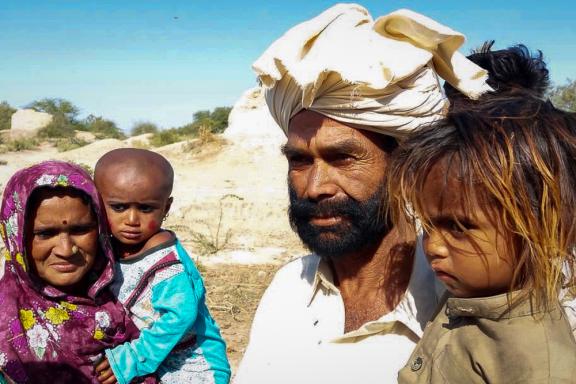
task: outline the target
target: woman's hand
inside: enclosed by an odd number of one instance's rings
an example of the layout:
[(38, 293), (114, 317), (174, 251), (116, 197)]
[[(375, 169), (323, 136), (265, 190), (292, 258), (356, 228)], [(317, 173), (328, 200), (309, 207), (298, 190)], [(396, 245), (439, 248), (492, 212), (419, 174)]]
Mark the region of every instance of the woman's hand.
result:
[(95, 368), (99, 382), (103, 384), (116, 384), (117, 382), (116, 378), (111, 368), (107, 358), (104, 358)]

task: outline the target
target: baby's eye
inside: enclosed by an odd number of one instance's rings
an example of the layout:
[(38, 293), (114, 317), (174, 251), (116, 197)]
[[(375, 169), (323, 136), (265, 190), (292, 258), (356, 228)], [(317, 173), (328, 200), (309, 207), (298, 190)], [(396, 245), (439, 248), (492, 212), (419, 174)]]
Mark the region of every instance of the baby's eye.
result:
[(113, 211), (118, 212), (122, 212), (126, 210), (128, 208), (126, 204), (109, 204), (109, 206)]
[(142, 213), (150, 213), (154, 211), (155, 209), (155, 207), (148, 205), (141, 205), (140, 204), (139, 209)]

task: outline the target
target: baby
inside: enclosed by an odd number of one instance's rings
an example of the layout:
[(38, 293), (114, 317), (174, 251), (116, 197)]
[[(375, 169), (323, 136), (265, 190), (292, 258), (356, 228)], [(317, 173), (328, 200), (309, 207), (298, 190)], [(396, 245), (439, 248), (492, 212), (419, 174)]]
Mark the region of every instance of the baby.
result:
[(572, 284), (563, 273), (563, 268), (573, 272), (575, 257), (573, 252), (576, 240), (576, 120), (573, 115), (557, 110), (549, 103), (526, 94), (512, 92), (508, 95), (495, 96), (461, 111), (453, 110), (444, 125), (424, 129), (402, 144), (391, 167), (389, 184), (396, 220), (408, 218), (424, 229), (423, 245), (431, 266), (451, 295), (433, 321), (426, 327), (423, 336), (405, 367), (399, 372), (398, 383), (573, 383), (576, 376), (576, 342), (558, 300), (558, 293), (564, 283)]
[(106, 351), (106, 359), (96, 366), (100, 382), (105, 383), (130, 383), (133, 378), (156, 372), (162, 383), (207, 383), (224, 384), (229, 382), (230, 369), (226, 354), (226, 347), (215, 322), (211, 316), (205, 303), (205, 290), (202, 279), (192, 260), (172, 232), (162, 229), (161, 225), (168, 213), (172, 202), (173, 170), (169, 162), (159, 154), (141, 149), (118, 149), (109, 152), (99, 159), (95, 168), (95, 182), (104, 202), (119, 266), (112, 290), (129, 312), (132, 319), (141, 331), (139, 338)]

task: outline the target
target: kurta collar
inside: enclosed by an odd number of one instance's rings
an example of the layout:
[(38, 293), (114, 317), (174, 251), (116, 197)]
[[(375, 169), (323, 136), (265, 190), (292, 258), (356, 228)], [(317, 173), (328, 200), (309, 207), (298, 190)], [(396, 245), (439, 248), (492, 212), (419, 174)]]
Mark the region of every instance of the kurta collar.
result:
[[(418, 264), (415, 260), (408, 287), (402, 299), (395, 309), (376, 320), (367, 323), (363, 325), (358, 329), (347, 333), (333, 340), (333, 342), (346, 342), (353, 338), (357, 338), (379, 333), (408, 333), (410, 338), (417, 343), (422, 334), (422, 326), (416, 318), (416, 305), (411, 290), (420, 285), (417, 278), (418, 274), (414, 272)], [(310, 267), (314, 269), (314, 279), (308, 304), (309, 307), (313, 302), (320, 290), (324, 290), (332, 294), (340, 295), (339, 289), (334, 285), (334, 277), (328, 261), (316, 255), (314, 263)], [(398, 330), (402, 327), (407, 328), (408, 332)]]

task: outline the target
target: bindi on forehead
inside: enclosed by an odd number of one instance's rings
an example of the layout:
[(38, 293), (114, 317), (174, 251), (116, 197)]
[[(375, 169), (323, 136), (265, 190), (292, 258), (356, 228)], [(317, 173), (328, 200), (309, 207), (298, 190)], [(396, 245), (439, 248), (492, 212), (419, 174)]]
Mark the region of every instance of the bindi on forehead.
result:
[(63, 225), (67, 225), (68, 223), (68, 221), (67, 220), (63, 220), (62, 223)]

